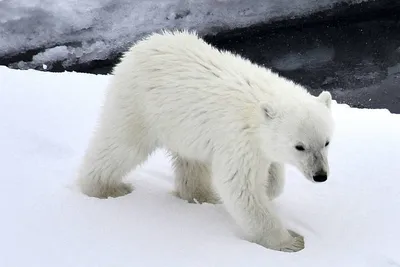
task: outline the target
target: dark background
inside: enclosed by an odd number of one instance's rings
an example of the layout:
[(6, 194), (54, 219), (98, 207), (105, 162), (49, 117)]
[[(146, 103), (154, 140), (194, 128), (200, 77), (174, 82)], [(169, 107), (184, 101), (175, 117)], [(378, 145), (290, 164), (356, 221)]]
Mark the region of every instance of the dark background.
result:
[[(261, 64), (305, 86), (315, 95), (324, 90), (331, 91), (335, 100), (354, 107), (367, 108), (386, 108), (395, 113), (400, 113), (400, 0), (379, 0), (353, 5), (341, 4), (330, 10), (316, 13), (308, 17), (297, 19), (288, 18), (277, 22), (256, 25), (243, 29), (221, 32), (216, 35), (204, 37), (206, 41), (220, 48), (229, 50), (242, 55), (256, 63)], [(112, 58), (63, 68), (61, 64), (54, 64), (52, 71), (75, 71), (102, 74), (110, 73), (112, 68), (119, 59), (120, 54), (115, 54)], [(0, 65), (8, 65), (33, 56), (37, 51), (28, 52), (7, 58), (0, 58)]]

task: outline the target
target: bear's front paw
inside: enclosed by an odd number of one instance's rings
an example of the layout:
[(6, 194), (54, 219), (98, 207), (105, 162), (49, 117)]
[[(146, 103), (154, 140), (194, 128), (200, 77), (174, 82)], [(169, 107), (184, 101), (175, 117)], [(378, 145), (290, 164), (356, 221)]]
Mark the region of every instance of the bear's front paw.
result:
[(296, 252), (301, 250), (305, 248), (305, 246), (304, 237), (294, 232), (295, 231), (288, 230), (291, 236), (288, 241), (283, 242), (279, 248), (278, 249), (278, 250), (286, 252)]

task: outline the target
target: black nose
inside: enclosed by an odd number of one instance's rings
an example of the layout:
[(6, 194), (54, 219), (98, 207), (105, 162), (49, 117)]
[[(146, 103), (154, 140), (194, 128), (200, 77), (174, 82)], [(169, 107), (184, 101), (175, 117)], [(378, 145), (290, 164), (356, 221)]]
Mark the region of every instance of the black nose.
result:
[(327, 179), (327, 173), (325, 172), (317, 172), (319, 173), (315, 173), (317, 174), (313, 176), (313, 180), (316, 182), (325, 182)]

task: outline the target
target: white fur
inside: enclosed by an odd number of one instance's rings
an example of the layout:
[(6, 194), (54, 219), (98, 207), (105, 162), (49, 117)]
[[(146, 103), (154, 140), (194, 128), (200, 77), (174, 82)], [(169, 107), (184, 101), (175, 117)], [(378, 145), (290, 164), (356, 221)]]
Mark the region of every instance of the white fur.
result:
[[(284, 181), (284, 164), (288, 163), (298, 167), (308, 179), (312, 180), (314, 174), (320, 170), (328, 171), (326, 141), (332, 136), (333, 124), (330, 110), (331, 96), (325, 91), (318, 97), (312, 96), (302, 87), (238, 56), (215, 49), (190, 32), (165, 32), (154, 34), (139, 42), (128, 51), (114, 70), (114, 76), (109, 85), (99, 125), (86, 153), (79, 175), (79, 183), (82, 190), (87, 195), (101, 198), (122, 196), (132, 191), (131, 185), (121, 183), (124, 176), (144, 161), (157, 148), (164, 147), (172, 153), (176, 172), (176, 195), (191, 202), (195, 201), (217, 203), (219, 197), (228, 211), (252, 241), (269, 248), (284, 251), (297, 251), (304, 248), (303, 237), (286, 229), (270, 207), (270, 201), (282, 193)], [(300, 143), (306, 149), (300, 152), (294, 148)]]

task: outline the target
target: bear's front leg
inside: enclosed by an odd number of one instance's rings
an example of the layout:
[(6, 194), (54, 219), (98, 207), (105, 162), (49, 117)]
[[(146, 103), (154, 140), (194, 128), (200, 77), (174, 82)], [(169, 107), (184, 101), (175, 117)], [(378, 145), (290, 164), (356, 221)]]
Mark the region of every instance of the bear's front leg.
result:
[(304, 249), (304, 241), (303, 237), (293, 232), (286, 229), (279, 218), (275, 215), (270, 206), (270, 201), (265, 193), (265, 173), (267, 173), (270, 163), (263, 160), (252, 151), (235, 157), (233, 152), (224, 156), (216, 157), (213, 161), (213, 169), (215, 180), (215, 185), (220, 195), (227, 210), (249, 237), (249, 240), (271, 249), (288, 252), (295, 252)]
[(283, 191), (285, 180), (285, 169), (283, 164), (277, 163), (271, 163), (268, 172), (267, 176), (268, 175), (266, 183), (266, 189), (267, 195), (270, 200), (273, 200), (279, 196), (280, 196)]

